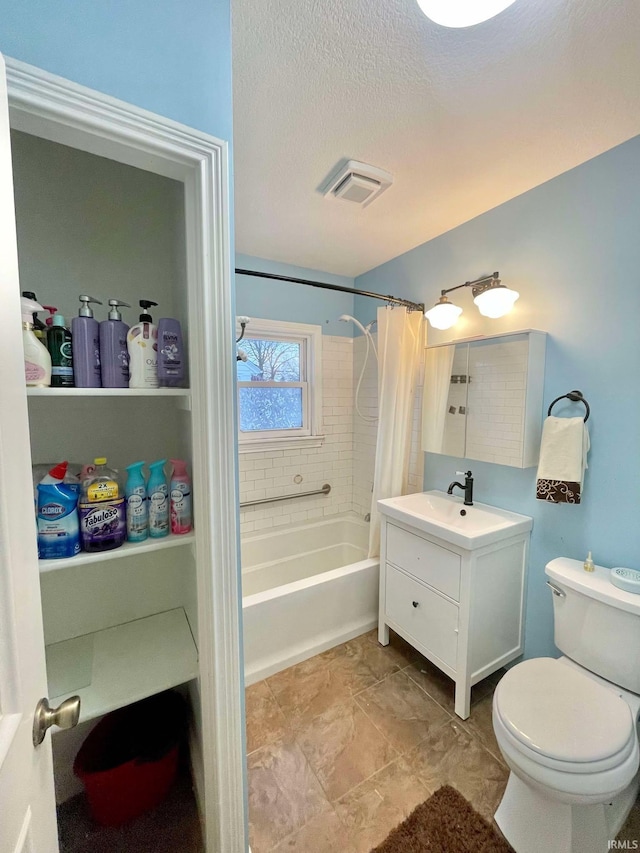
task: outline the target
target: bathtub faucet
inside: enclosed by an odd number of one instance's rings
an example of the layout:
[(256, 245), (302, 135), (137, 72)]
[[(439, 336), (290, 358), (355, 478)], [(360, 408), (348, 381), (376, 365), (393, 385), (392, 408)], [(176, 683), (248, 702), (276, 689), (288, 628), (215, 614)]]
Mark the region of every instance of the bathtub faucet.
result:
[(452, 495), (455, 487), (461, 488), (464, 492), (464, 506), (473, 506), (473, 477), (471, 471), (463, 472), (458, 471), (455, 473), (459, 476), (464, 476), (465, 480), (464, 485), (459, 482), (455, 481), (450, 484), (447, 490), (447, 494)]

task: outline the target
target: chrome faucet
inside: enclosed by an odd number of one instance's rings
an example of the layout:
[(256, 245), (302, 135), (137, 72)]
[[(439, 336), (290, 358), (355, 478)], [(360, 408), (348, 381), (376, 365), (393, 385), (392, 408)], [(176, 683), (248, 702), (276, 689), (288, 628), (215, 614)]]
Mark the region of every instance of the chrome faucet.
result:
[(457, 471), (456, 475), (465, 477), (465, 482), (463, 484), (457, 481), (452, 482), (447, 489), (447, 494), (452, 495), (454, 487), (457, 487), (464, 490), (464, 506), (473, 506), (473, 477), (471, 471), (463, 472)]

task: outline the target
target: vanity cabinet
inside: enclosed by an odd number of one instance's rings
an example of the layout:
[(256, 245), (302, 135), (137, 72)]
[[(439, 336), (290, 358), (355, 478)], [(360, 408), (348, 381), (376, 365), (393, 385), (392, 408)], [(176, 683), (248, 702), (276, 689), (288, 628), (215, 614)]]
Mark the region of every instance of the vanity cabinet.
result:
[(459, 547), (386, 514), (384, 502), (380, 502), (381, 530), (379, 641), (384, 645), (389, 644), (389, 628), (394, 630), (455, 682), (455, 713), (463, 719), (469, 717), (471, 687), (520, 655), (523, 650), (523, 624), (525, 585), (529, 532), (522, 532), (472, 550)]

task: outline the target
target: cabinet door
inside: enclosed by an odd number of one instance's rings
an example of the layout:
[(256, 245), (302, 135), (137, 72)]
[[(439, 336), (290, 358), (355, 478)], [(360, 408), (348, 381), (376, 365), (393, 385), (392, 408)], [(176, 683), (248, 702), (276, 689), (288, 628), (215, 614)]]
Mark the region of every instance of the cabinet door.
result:
[(443, 597), (404, 573), (387, 564), (386, 573), (386, 612), (390, 621), (413, 638), (426, 650), (455, 671), (457, 659), (458, 625), (458, 607)]
[(30, 463), (29, 432), (25, 386), (14, 209), (5, 64), (0, 55), (0, 313), (3, 318), (3, 333), (0, 339), (0, 816), (0, 850), (7, 853), (54, 853), (58, 850), (50, 737), (35, 749), (32, 742), (32, 727), (35, 708), (47, 689)]

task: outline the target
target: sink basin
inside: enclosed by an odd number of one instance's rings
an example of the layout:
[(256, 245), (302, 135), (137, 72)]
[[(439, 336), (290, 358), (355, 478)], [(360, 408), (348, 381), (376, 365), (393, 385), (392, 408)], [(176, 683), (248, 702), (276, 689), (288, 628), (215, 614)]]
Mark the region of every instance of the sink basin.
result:
[(517, 534), (530, 531), (534, 521), (529, 517), (480, 503), (464, 507), (463, 498), (435, 490), (426, 492), (407, 495), (378, 501), (378, 508), (381, 513), (391, 518), (408, 524), (453, 545), (469, 550), (473, 550)]

